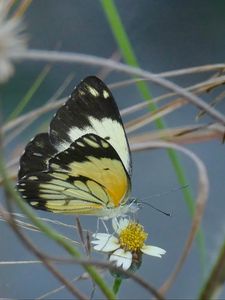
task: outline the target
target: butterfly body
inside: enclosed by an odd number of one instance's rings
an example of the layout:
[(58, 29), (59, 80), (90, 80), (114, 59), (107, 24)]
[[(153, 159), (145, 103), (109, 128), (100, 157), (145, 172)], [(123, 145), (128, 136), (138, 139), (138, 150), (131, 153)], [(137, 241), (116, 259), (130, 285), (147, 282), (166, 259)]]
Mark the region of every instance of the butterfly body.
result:
[(128, 201), (131, 189), (131, 163), (129, 147), (121, 118), (116, 104), (110, 91), (102, 81), (96, 77), (91, 76), (83, 80), (73, 92), (67, 102), (57, 112), (51, 121), (49, 133), (40, 133), (26, 146), (25, 151), (20, 160), (20, 167), (17, 188), (23, 198), (34, 208), (59, 213), (86, 215), (94, 215), (104, 218), (110, 218), (125, 214), (129, 211)]

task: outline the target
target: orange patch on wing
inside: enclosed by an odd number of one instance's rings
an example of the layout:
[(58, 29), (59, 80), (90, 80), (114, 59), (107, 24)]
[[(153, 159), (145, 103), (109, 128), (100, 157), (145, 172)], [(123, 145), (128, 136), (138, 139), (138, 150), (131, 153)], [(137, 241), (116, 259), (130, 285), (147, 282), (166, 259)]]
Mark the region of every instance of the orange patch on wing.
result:
[(101, 158), (99, 159), (95, 157), (88, 157), (89, 161), (81, 162), (74, 162), (69, 165), (70, 169), (69, 173), (73, 176), (79, 176), (79, 175), (87, 177), (97, 182), (104, 187), (112, 206), (117, 208), (126, 195), (129, 189), (129, 180), (127, 175), (121, 162), (121, 161), (113, 159), (105, 158)]
[(109, 197), (112, 201), (115, 207), (118, 207), (123, 199), (127, 193), (128, 189), (128, 185), (127, 178), (123, 177), (125, 176), (119, 176), (123, 174), (119, 174), (116, 177), (116, 175), (111, 173), (112, 172), (109, 172), (105, 174), (104, 180), (102, 183), (105, 187), (107, 191)]

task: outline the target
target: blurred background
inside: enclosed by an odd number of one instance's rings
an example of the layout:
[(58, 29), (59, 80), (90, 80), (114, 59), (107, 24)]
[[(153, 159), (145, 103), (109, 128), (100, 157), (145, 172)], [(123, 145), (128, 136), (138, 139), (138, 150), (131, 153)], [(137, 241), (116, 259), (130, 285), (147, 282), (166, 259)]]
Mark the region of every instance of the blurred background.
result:
[[(180, 1), (145, 0), (137, 1), (126, 0), (120, 1), (115, 2), (139, 63), (143, 69), (156, 73), (195, 66), (224, 62), (225, 10), (225, 1), (198, 0)], [(133, 196), (147, 201), (172, 215), (167, 217), (147, 207), (140, 211), (138, 217), (149, 233), (148, 242), (168, 250), (167, 254), (161, 259), (146, 256), (138, 273), (157, 287), (163, 283), (173, 268), (181, 251), (191, 223), (191, 218), (183, 198), (182, 190), (171, 191), (179, 186), (173, 168), (165, 150), (156, 150), (133, 154)], [(112, 58), (123, 60), (111, 30), (100, 1), (84, 0), (63, 0), (39, 0), (31, 3), (23, 18), (28, 39), (28, 44), (31, 49), (55, 50), (88, 54), (106, 58)], [(171, 299), (195, 299), (217, 255), (225, 235), (225, 223), (224, 216), (225, 206), (224, 195), (225, 165), (224, 146), (220, 141), (216, 140), (187, 146), (202, 158), (208, 169), (210, 181), (210, 193), (202, 225), (205, 241), (205, 249), (206, 259), (203, 267), (201, 261), (198, 247), (195, 243), (187, 260), (175, 283), (166, 296)], [(51, 65), (49, 73), (22, 113), (27, 112), (46, 103), (67, 78), (72, 78), (60, 98), (69, 95), (73, 88), (80, 80), (89, 75), (99, 75), (107, 84), (130, 78), (128, 76), (115, 71), (109, 72), (101, 68), (79, 64), (56, 63)], [(4, 298), (35, 298), (60, 285), (42, 266), (38, 265), (0, 266), (0, 296)], [(13, 110), (46, 66), (45, 62), (23, 61), (16, 65), (16, 73), (7, 83), (1, 86), (1, 105), (4, 121), (8, 118)], [(1, 239), (0, 256), (2, 261), (9, 261), (35, 259), (23, 246), (5, 223), (1, 222)], [(6, 157), (10, 161), (21, 153), (25, 144), (38, 132), (46, 130), (53, 113), (51, 112), (38, 119), (20, 135), (15, 137), (8, 145)], [(120, 110), (143, 100), (134, 84), (112, 90)], [(189, 104), (165, 118), (169, 128), (194, 123), (198, 110)], [(119, 295), (121, 299), (144, 299), (149, 296), (145, 291), (128, 279), (122, 286)], [(64, 255), (63, 251), (40, 234), (30, 232), (29, 236), (47, 253), (57, 255)], [(186, 157), (181, 156), (182, 164), (185, 168), (190, 188), (195, 196), (197, 185), (197, 173), (195, 165)], [(207, 78), (206, 74), (181, 77), (173, 80), (184, 87)], [(58, 266), (69, 280), (82, 273), (81, 268), (76, 265)], [(39, 216), (60, 220), (69, 224), (75, 224), (74, 216), (56, 216), (49, 213), (37, 212)], [(80, 217), (83, 226), (92, 230), (96, 229), (96, 218)], [(71, 298), (70, 294), (63, 290), (49, 297), (53, 299)], [(152, 95), (156, 97), (166, 90), (149, 83)], [(83, 290), (91, 292), (91, 285), (85, 281), (80, 281), (77, 285)], [(62, 232), (72, 238), (77, 238), (76, 233), (65, 228)], [(213, 91), (204, 96), (205, 101), (211, 101), (215, 95)], [(139, 131), (155, 130), (154, 125), (149, 125)], [(205, 117), (198, 122), (211, 122), (210, 118)], [(223, 103), (217, 108), (223, 113), (225, 108)], [(102, 297), (97, 291), (94, 298)], [(108, 283), (113, 279), (107, 274)], [(224, 299), (225, 291), (219, 296)], [(219, 87), (215, 94), (223, 90)], [(162, 194), (155, 198), (154, 194)]]

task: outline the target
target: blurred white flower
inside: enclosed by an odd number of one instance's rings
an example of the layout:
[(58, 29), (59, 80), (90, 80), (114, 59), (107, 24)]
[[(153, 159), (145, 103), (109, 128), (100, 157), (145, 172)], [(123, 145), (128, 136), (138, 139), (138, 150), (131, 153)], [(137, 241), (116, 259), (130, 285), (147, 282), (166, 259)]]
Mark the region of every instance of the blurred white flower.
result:
[(107, 233), (98, 233), (93, 235), (94, 240), (91, 243), (95, 245), (93, 248), (98, 251), (109, 253), (109, 261), (114, 262), (117, 267), (121, 267), (125, 270), (130, 269), (133, 263), (141, 263), (141, 258), (143, 253), (151, 256), (160, 257), (160, 258), (167, 252), (163, 249), (152, 245), (147, 245), (144, 243), (147, 238), (148, 234), (144, 230), (143, 226), (140, 224), (130, 220), (121, 218), (119, 222), (115, 219), (113, 219), (113, 226), (114, 230), (118, 237), (112, 235)]
[(5, 0), (1, 0), (0, 3), (0, 83), (7, 81), (14, 71), (14, 66), (13, 66), (11, 58), (13, 54), (20, 52), (24, 50), (26, 46), (26, 40), (24, 34), (22, 33), (23, 27), (21, 21), (18, 17), (14, 17), (8, 18), (8, 7), (9, 1)]

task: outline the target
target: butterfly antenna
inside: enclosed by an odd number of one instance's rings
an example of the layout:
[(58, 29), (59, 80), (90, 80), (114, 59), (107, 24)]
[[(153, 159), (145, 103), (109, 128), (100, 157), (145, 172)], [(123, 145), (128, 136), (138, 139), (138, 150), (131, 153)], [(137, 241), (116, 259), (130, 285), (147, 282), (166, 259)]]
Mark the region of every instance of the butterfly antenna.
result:
[(165, 196), (171, 193), (171, 192), (175, 192), (186, 188), (190, 186), (188, 185), (189, 184), (178, 187), (172, 188), (171, 190), (164, 192), (154, 194), (147, 197), (145, 197), (142, 199), (148, 200), (152, 198), (160, 197)]
[(147, 202), (142, 201), (140, 202), (148, 206), (149, 206), (155, 210), (165, 215), (170, 217), (171, 215), (171, 214), (164, 211), (158, 208)]

